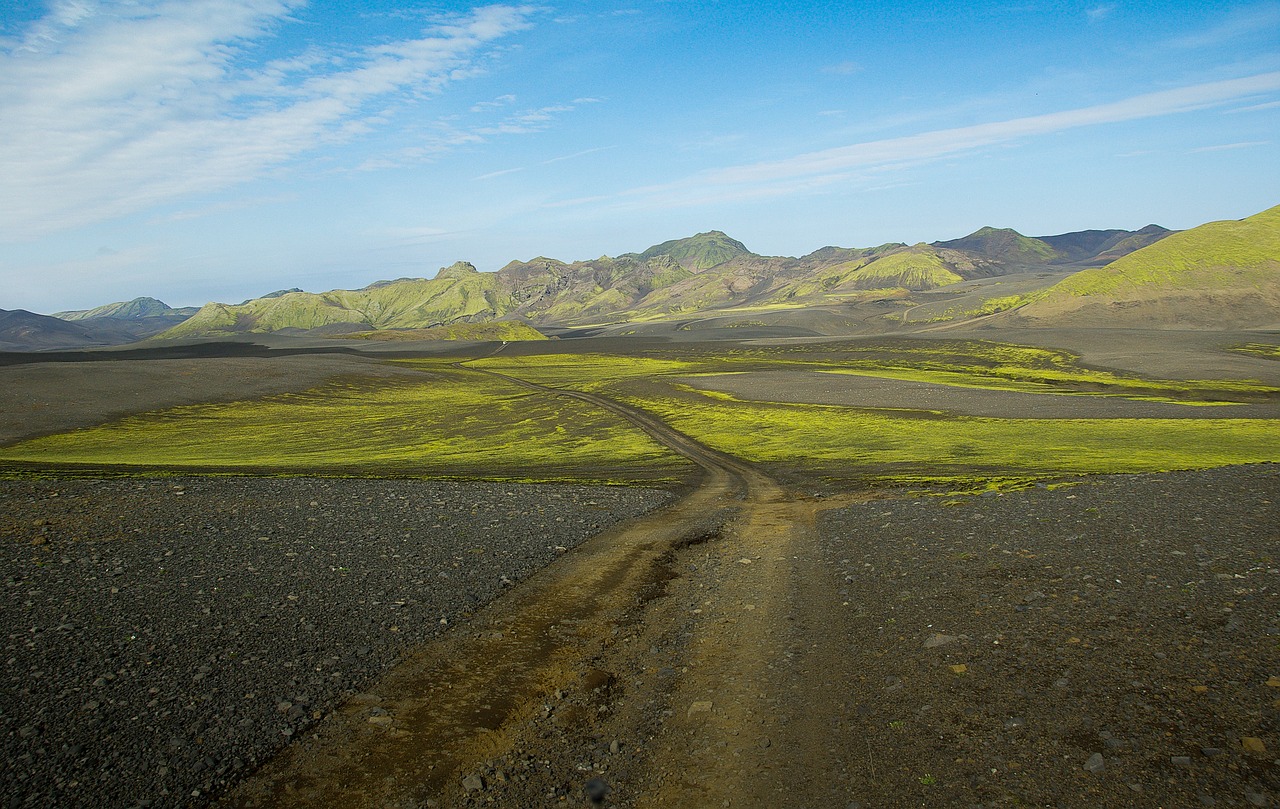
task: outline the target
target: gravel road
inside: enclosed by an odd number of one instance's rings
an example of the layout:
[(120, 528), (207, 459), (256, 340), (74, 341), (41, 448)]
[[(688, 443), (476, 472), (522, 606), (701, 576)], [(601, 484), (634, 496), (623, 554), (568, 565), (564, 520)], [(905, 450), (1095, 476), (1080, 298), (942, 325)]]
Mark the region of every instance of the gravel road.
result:
[(393, 666), (403, 652), (429, 639), (604, 527), (652, 509), (670, 500), (666, 492), (631, 488), (364, 480), (171, 478), (149, 479), (0, 481), (0, 557), (4, 578), (0, 609), (6, 649), (0, 675), (0, 793), (6, 806), (199, 806)]

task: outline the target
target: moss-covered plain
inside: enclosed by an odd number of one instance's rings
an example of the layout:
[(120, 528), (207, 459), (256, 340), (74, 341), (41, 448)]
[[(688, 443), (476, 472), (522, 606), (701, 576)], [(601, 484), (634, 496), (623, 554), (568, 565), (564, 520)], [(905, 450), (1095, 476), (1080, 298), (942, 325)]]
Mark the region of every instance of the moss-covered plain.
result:
[(777, 347), (684, 352), (637, 357), (606, 354), (552, 354), (517, 357), (501, 355), (472, 362), (475, 366), (507, 373), (544, 384), (597, 390), (610, 382), (639, 377), (732, 373), (791, 368), (829, 373), (873, 376), (971, 388), (1009, 390), (1027, 393), (1101, 395), (1189, 404), (1232, 403), (1280, 397), (1280, 389), (1246, 380), (1176, 380), (1141, 378), (1080, 365), (1078, 356), (1062, 350), (976, 340), (871, 340), (814, 347)]
[(41, 466), (56, 465), (119, 469), (234, 471), (307, 474), (400, 475), (530, 480), (640, 481), (677, 479), (687, 468), (683, 461), (616, 416), (572, 399), (537, 393), (490, 376), (439, 365), (418, 380), (339, 380), (307, 392), (232, 403), (188, 406), (125, 418), (105, 425), (35, 439), (0, 450), (0, 462)]
[[(1028, 393), (1074, 393), (1193, 403), (1276, 401), (1280, 391), (1255, 382), (1145, 379), (1084, 366), (1069, 352), (981, 341), (897, 339), (814, 345), (656, 348), (641, 354), (571, 353), (554, 344), (529, 344), (455, 366), (450, 359), (397, 360), (421, 373), (408, 378), (337, 380), (309, 391), (241, 402), (172, 408), (0, 448), (0, 462), (11, 468), (41, 468), (446, 477), (517, 480), (668, 481), (685, 477), (693, 467), (618, 416), (575, 399), (537, 391), (479, 370), (494, 371), (541, 385), (600, 393), (648, 412), (707, 445), (744, 459), (834, 479), (917, 481), (1000, 481), (1086, 473), (1170, 470), (1280, 460), (1280, 433), (1274, 420), (1251, 418), (1140, 419), (976, 418), (923, 410), (874, 410), (857, 407), (756, 401), (697, 389), (699, 376), (785, 370), (864, 375)], [(1034, 395), (1023, 413), (1035, 416)]]
[(1049, 349), (976, 341), (898, 341), (878, 343), (873, 341), (822, 347), (820, 356), (811, 348), (766, 348), (675, 356), (549, 355), (486, 358), (474, 364), (544, 384), (602, 392), (659, 416), (672, 426), (714, 448), (748, 460), (815, 472), (828, 478), (948, 482), (1122, 472), (1144, 472), (1280, 461), (1280, 429), (1269, 419), (1063, 419), (958, 417), (929, 411), (885, 411), (836, 406), (745, 400), (679, 383), (703, 375), (791, 368), (866, 375), (1030, 393), (1082, 393), (1197, 404), (1274, 398), (1280, 391), (1251, 382), (1140, 379), (1079, 365), (1074, 355)]
[(1100, 473), (1165, 471), (1235, 464), (1280, 461), (1280, 429), (1269, 419), (1081, 419), (989, 418), (946, 416), (924, 411), (877, 411), (839, 406), (743, 401), (721, 393), (708, 393), (685, 386), (671, 386), (669, 394), (649, 386), (622, 396), (631, 405), (653, 412), (675, 427), (708, 445), (748, 460), (811, 470), (827, 477), (919, 481), (967, 480), (979, 476), (1052, 476)]

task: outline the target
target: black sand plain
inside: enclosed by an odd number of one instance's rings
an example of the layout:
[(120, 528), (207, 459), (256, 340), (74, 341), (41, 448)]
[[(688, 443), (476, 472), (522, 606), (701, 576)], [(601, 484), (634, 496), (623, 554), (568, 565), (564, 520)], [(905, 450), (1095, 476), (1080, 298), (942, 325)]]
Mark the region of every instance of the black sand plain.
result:
[[(795, 616), (819, 627), (826, 650), (778, 661), (794, 674), (792, 698), (821, 681), (831, 725), (843, 739), (821, 763), (778, 759), (791, 768), (824, 768), (823, 804), (838, 806), (1014, 805), (1271, 806), (1280, 798), (1276, 753), (1280, 748), (1280, 474), (1264, 467), (1086, 479), (1076, 487), (983, 498), (948, 507), (941, 501), (890, 500), (824, 512), (804, 571), (816, 585), (796, 594)], [(6, 758), (0, 788), (7, 806), (202, 806), (379, 676), (408, 650), (464, 625), (468, 615), (612, 523), (663, 506), (673, 494), (653, 489), (407, 481), (224, 478), (0, 480), (6, 655), (0, 725)], [(279, 341), (300, 353), (0, 364), (0, 441), (8, 442), (183, 403), (230, 400), (309, 388), (333, 376), (399, 374), (375, 353), (307, 353), (344, 343)], [(584, 800), (581, 759), (608, 765), (616, 806), (642, 805), (625, 787), (680, 768), (646, 753), (643, 722), (630, 733), (610, 725), (602, 720), (575, 731), (547, 724), (499, 767), (514, 775), (479, 792), (459, 789), (449, 803), (533, 806)], [(1075, 349), (1088, 364), (1162, 377), (1280, 381), (1280, 363), (1221, 349), (1275, 335), (1192, 332), (1013, 332), (978, 329), (934, 334)], [(1024, 396), (850, 377), (824, 381), (762, 375), (754, 388), (720, 387), (752, 397), (902, 406), (1005, 415), (1123, 415), (1164, 415), (1167, 405), (1074, 397)], [(696, 598), (692, 583), (726, 565), (712, 541), (674, 562), (668, 599)], [(563, 340), (556, 350), (640, 350), (685, 333), (645, 339)], [(733, 329), (743, 344), (822, 343), (811, 333)], [(1239, 406), (1239, 415), (1275, 418), (1275, 402)], [(626, 716), (627, 672), (618, 672), (615, 716)], [(394, 349), (428, 354), (446, 349), (426, 344)], [(675, 642), (652, 647), (678, 662)], [(532, 758), (563, 765), (529, 769)]]

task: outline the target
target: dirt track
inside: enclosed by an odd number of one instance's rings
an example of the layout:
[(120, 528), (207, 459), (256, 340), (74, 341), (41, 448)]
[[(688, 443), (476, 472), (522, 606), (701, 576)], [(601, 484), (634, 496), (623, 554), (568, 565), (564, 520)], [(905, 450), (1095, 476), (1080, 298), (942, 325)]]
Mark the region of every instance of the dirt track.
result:
[(668, 509), (595, 536), (407, 661), (224, 799), (226, 805), (463, 806), (612, 806), (1099, 806), (1272, 806), (1280, 795), (1280, 622), (1280, 536), (1276, 531), (1280, 475), (1271, 467), (1090, 479), (1075, 487), (985, 498), (809, 499), (788, 491), (759, 470), (704, 448), (646, 416), (599, 397), (571, 394), (624, 415), (705, 469), (701, 484)]
[[(1267, 805), (1280, 790), (1272, 758), (1280, 743), (1276, 625), (1280, 578), (1275, 516), (1280, 477), (1270, 468), (1100, 480), (1080, 489), (1036, 492), (948, 506), (932, 501), (805, 500), (743, 463), (700, 446), (643, 414), (591, 394), (567, 393), (619, 412), (705, 469), (702, 485), (672, 507), (595, 538), (480, 615), (468, 632), (431, 647), (229, 797), (228, 805), (355, 806), (555, 806), (592, 803), (621, 806), (917, 806), (1031, 802), (1058, 805)], [(1093, 522), (1101, 506), (1073, 503), (1078, 497), (1110, 508), (1108, 526)], [(1196, 527), (1208, 514), (1221, 529), (1209, 537)], [(665, 579), (665, 597), (650, 601)]]

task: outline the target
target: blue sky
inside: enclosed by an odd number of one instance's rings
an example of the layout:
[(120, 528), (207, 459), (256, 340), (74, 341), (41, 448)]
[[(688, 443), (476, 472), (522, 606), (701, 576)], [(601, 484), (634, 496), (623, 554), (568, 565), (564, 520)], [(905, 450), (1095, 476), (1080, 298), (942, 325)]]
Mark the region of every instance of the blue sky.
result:
[(570, 261), (639, 250), (661, 241), (719, 228), (764, 255), (801, 255), (826, 245), (856, 246), (955, 238), (988, 224), (1039, 236), (1088, 228), (1189, 227), (1215, 219), (1240, 218), (1280, 203), (1280, 2), (750, 2), (554, 1), (532, 5), (276, 0), (11, 0), (0, 6), (0, 308), (52, 312), (149, 295), (176, 306), (238, 301), (282, 288), (355, 288), (384, 278), (425, 277), (459, 259), (487, 270), (542, 254)]

